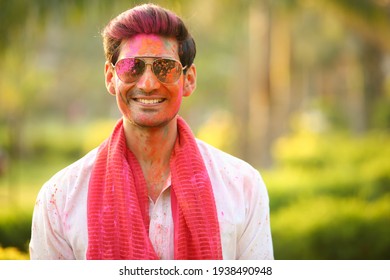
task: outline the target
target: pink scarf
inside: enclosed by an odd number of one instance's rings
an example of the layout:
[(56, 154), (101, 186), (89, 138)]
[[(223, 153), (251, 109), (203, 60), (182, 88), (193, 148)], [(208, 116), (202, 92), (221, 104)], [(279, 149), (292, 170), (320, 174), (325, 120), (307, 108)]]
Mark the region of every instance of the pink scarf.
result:
[[(149, 238), (149, 205), (146, 184), (140, 165), (135, 157), (127, 147), (123, 127), (123, 120), (120, 120), (109, 138), (100, 146), (90, 179), (88, 195), (88, 242), (87, 259), (158, 259), (153, 247)], [(174, 259), (222, 259), (222, 253), (219, 226), (211, 183), (201, 155), (194, 137), (190, 129), (183, 119), (178, 117), (178, 137), (174, 147), (170, 162), (172, 186), (171, 197), (174, 226)]]

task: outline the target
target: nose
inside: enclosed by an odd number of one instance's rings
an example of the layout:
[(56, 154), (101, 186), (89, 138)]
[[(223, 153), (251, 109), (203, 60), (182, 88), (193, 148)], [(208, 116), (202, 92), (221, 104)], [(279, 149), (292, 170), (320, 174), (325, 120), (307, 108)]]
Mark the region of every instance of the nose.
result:
[(156, 76), (155, 75), (152, 70), (152, 65), (150, 64), (146, 64), (146, 68), (144, 72), (137, 82), (137, 87), (141, 89), (145, 92), (152, 92), (152, 91), (157, 89), (160, 87), (160, 83)]

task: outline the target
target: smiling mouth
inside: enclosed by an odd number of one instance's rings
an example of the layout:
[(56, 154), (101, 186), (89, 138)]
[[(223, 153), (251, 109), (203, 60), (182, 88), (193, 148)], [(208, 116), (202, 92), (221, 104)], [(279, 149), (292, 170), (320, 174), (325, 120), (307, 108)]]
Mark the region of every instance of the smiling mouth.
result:
[(139, 103), (146, 104), (158, 104), (163, 102), (164, 100), (163, 98), (153, 99), (148, 99), (137, 98), (133, 99), (133, 100)]

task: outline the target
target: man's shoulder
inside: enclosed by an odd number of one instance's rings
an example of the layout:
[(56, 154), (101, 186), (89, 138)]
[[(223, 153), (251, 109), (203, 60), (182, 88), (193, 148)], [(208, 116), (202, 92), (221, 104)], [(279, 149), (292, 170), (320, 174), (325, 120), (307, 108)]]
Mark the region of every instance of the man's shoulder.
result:
[(82, 157), (60, 170), (51, 177), (47, 182), (57, 182), (55, 183), (64, 182), (69, 182), (75, 180), (80, 180), (80, 178), (89, 178), (91, 172), (97, 155), (98, 148), (95, 148), (86, 154)]
[(77, 202), (73, 205), (76, 205), (81, 198), (85, 197), (88, 187), (90, 177), (97, 153), (97, 149), (94, 149), (76, 161), (70, 164), (56, 173), (44, 183), (39, 192), (37, 199), (37, 203), (45, 203), (49, 208), (54, 206), (63, 209), (67, 205), (71, 205), (70, 201)]
[(98, 150), (98, 148), (95, 148), (77, 160), (70, 164), (62, 170), (73, 170), (88, 169), (92, 168), (96, 158)]
[(204, 159), (206, 166), (218, 166), (220, 170), (221, 168), (225, 168), (240, 170), (240, 174), (247, 173), (253, 174), (258, 172), (252, 165), (245, 161), (239, 158), (217, 148), (199, 139), (196, 139), (200, 152)]
[(247, 162), (237, 157), (223, 151), (211, 145), (200, 140), (197, 140), (198, 146), (209, 175), (215, 194), (218, 198), (218, 200), (222, 205), (229, 199), (232, 201), (241, 201), (243, 206), (245, 202), (260, 198), (263, 199), (267, 199), (267, 192), (265, 184), (259, 171)]

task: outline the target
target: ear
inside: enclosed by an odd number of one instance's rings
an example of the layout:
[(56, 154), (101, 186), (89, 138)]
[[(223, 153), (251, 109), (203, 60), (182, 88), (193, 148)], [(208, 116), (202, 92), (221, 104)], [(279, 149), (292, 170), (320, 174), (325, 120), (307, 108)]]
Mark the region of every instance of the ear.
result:
[(187, 70), (185, 75), (184, 76), (184, 85), (183, 96), (189, 96), (195, 91), (196, 87), (196, 68), (194, 64), (192, 64)]
[(111, 95), (116, 95), (115, 89), (114, 78), (114, 70), (110, 62), (106, 61), (105, 66), (105, 71), (104, 69), (105, 75), (105, 81), (106, 87), (108, 91)]

